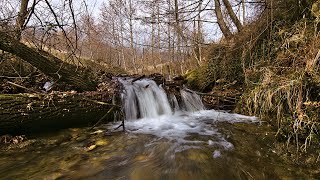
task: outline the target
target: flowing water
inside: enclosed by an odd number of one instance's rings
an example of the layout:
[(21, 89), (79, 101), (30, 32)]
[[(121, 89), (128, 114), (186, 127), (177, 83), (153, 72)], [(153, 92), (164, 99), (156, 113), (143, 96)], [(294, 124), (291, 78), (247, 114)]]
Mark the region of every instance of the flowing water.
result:
[(212, 110), (205, 110), (200, 97), (188, 89), (181, 89), (181, 99), (172, 94), (167, 95), (165, 91), (151, 80), (145, 79), (132, 82), (132, 79), (118, 79), (123, 85), (123, 91), (122, 96), (124, 109), (126, 116), (126, 132), (112, 132), (120, 123), (110, 123), (93, 129), (87, 128), (68, 129), (53, 133), (34, 136), (19, 144), (5, 145), (0, 146), (0, 179), (132, 179), (136, 180), (145, 179), (280, 179), (308, 179), (316, 177), (309, 172), (281, 159), (277, 154), (277, 150), (273, 145), (274, 134), (270, 133), (270, 129), (255, 117), (251, 117)]

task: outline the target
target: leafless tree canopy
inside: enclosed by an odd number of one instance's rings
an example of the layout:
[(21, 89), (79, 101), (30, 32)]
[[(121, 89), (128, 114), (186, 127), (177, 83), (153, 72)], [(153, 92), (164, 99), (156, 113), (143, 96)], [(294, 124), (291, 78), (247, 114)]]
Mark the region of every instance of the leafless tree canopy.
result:
[(96, 4), (96, 1), (80, 0), (82, 1), (64, 0), (51, 1), (47, 0), (0, 0), (0, 6), (1, 30), (13, 33), (16, 39), (38, 49), (47, 51), (77, 65), (81, 65), (81, 58), (88, 59), (107, 66), (117, 66), (133, 73), (149, 72), (176, 73), (182, 73), (191, 67), (200, 65), (206, 61), (203, 55), (203, 49), (211, 42), (223, 38), (227, 40), (232, 38), (233, 32), (241, 31), (245, 23), (253, 19), (255, 13), (254, 8), (267, 3), (263, 1), (237, 0), (204, 0), (190, 1), (168, 0), (147, 0), (143, 1), (123, 0), (107, 0), (100, 4)]

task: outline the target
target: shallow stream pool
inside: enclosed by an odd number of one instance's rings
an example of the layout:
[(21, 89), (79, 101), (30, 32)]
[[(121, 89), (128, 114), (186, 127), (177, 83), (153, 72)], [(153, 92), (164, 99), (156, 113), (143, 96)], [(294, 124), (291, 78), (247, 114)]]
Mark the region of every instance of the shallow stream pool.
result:
[[(53, 133), (30, 136), (28, 140), (18, 144), (0, 146), (0, 179), (130, 179), (134, 180), (153, 179), (179, 179), (183, 180), (194, 179), (306, 179), (318, 178), (308, 171), (282, 159), (278, 156), (273, 144), (274, 135), (266, 124), (255, 120), (235, 115), (230, 116), (226, 113), (215, 112), (216, 118), (212, 112), (206, 111), (204, 116), (185, 114), (180, 114), (175, 117), (162, 117), (167, 120), (156, 119), (146, 123), (143, 119), (126, 123), (127, 128), (126, 132), (110, 132), (117, 124), (102, 125), (93, 129), (88, 128), (68, 129)], [(218, 114), (221, 119), (217, 120)], [(242, 121), (239, 119), (247, 119)]]

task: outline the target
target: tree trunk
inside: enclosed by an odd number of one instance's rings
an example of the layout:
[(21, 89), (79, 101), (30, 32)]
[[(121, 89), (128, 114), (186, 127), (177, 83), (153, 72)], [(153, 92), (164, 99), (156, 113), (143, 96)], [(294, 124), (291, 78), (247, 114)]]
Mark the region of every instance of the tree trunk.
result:
[(245, 26), (246, 22), (246, 9), (245, 0), (241, 0), (243, 12), (242, 11), (243, 16), (242, 14), (243, 18), (241, 19), (243, 19), (243, 23)]
[(25, 22), (28, 14), (27, 8), (29, 0), (21, 0), (19, 12), (16, 20), (16, 39), (19, 40), (21, 39), (21, 35), (23, 28)]
[(192, 55), (193, 53), (195, 60), (196, 58), (197, 66), (200, 67), (200, 54), (199, 49), (200, 51), (199, 44), (200, 46), (199, 39), (199, 35), (197, 33), (198, 30), (199, 33), (199, 29), (197, 30), (196, 23), (195, 19), (194, 21), (193, 28), (193, 40), (194, 48), (192, 48)]
[(177, 43), (176, 48), (177, 46), (177, 52), (178, 54), (177, 59), (181, 58), (181, 38), (183, 35), (180, 25), (179, 12), (179, 7), (178, 0), (174, 0), (174, 4), (175, 23), (176, 33), (175, 33), (177, 37)]
[(234, 12), (230, 3), (229, 0), (222, 0), (224, 4), (226, 7), (228, 13), (233, 23), (236, 25), (237, 29), (239, 32), (243, 30), (243, 27), (240, 21)]
[(122, 64), (125, 70), (127, 70), (126, 63), (126, 59), (124, 53), (125, 46), (124, 45), (124, 39), (125, 41), (124, 32), (124, 23), (121, 17), (120, 19), (120, 32), (118, 32), (120, 37), (119, 36), (119, 40), (121, 52), (120, 52)]
[(198, 24), (197, 30), (198, 30), (197, 34), (197, 38), (198, 56), (199, 54), (198, 58), (199, 62), (198, 64), (199, 66), (202, 61), (202, 49), (201, 47), (203, 42), (202, 39), (203, 39), (202, 36), (201, 18), (202, 1), (199, 1), (199, 5), (198, 10), (199, 11), (198, 15), (198, 19), (197, 26)]
[[(171, 51), (172, 53), (171, 47), (172, 49), (171, 44), (171, 20), (169, 15), (169, 20), (167, 25), (167, 29), (168, 43), (168, 60), (169, 62), (173, 62), (172, 56)], [(168, 11), (171, 12), (171, 0), (169, 0), (168, 3)], [(168, 65), (167, 63), (168, 69), (170, 69)], [(169, 74), (169, 71), (168, 72)]]
[(68, 83), (73, 86), (78, 90), (95, 90), (97, 84), (89, 79), (87, 75), (75, 73), (76, 67), (65, 63), (59, 59), (47, 53), (47, 55), (52, 57), (47, 57), (33, 49), (20, 42), (4, 32), (0, 32), (0, 49), (4, 51), (8, 52), (22, 59), (38, 69), (48, 76), (52, 78), (57, 81), (60, 80)]
[(160, 69), (161, 74), (163, 74), (163, 64), (164, 64), (163, 60), (161, 56), (161, 31), (160, 16), (160, 6), (158, 1), (157, 4), (157, 33), (158, 43), (157, 41), (158, 45), (158, 54), (159, 64), (161, 64)]
[(215, 4), (215, 12), (217, 19), (218, 24), (220, 29), (227, 40), (229, 40), (232, 36), (232, 34), (230, 30), (227, 26), (223, 18), (222, 11), (221, 12), (221, 7), (220, 0), (214, 0)]
[(137, 72), (136, 61), (137, 57), (135, 48), (134, 48), (133, 29), (133, 13), (132, 4), (132, 0), (129, 0), (129, 23), (130, 39), (130, 47), (132, 55), (132, 64), (135, 71), (136, 74)]
[[(109, 109), (115, 105), (107, 104), (112, 102), (112, 96), (111, 94), (95, 92), (85, 92), (87, 93), (71, 94), (66, 93), (52, 94), (8, 94), (0, 95), (0, 135), (8, 133), (13, 134), (44, 132), (63, 128), (85, 126), (91, 125), (95, 123), (108, 112)], [(113, 121), (113, 113), (111, 113), (108, 119)], [(115, 110), (119, 110), (118, 106), (116, 106)]]
[[(155, 38), (155, 30), (154, 23), (152, 23), (151, 28), (151, 58), (153, 62), (152, 61), (153, 65), (153, 70), (156, 71), (156, 57), (155, 59), (154, 54)], [(154, 14), (154, 10), (153, 8), (152, 17), (152, 21), (155, 22)]]

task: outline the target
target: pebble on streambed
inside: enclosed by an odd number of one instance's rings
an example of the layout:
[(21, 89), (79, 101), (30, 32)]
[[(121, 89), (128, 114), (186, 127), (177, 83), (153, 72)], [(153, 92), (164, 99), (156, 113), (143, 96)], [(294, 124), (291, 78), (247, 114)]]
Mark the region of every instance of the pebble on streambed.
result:
[(221, 152), (219, 150), (215, 150), (212, 154), (214, 159), (215, 158), (221, 157)]
[(93, 145), (89, 145), (84, 148), (86, 152), (87, 151), (88, 152), (93, 150), (98, 146), (95, 144), (91, 144)]
[(101, 139), (99, 140), (98, 140), (94, 143), (92, 143), (88, 144), (85, 148), (84, 146), (84, 150), (88, 152), (93, 150), (97, 148), (99, 146), (107, 145), (110, 143), (106, 140)]

